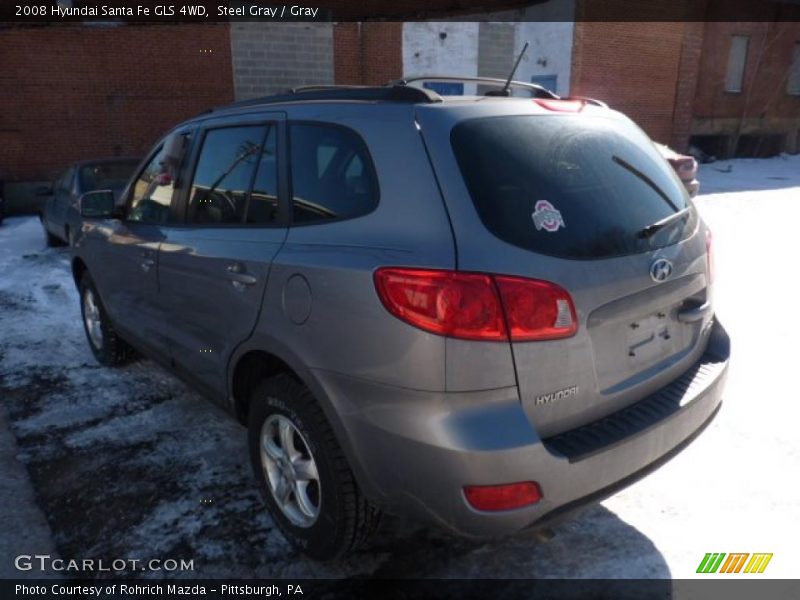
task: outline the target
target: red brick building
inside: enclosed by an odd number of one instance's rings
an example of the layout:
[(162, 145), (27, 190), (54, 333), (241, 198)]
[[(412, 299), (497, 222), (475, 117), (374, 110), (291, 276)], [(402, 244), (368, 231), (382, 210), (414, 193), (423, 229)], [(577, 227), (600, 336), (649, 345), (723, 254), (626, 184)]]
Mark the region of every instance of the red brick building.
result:
[[(402, 22), (155, 25), (102, 26), (82, 24), (0, 29), (0, 176), (11, 182), (43, 180), (73, 161), (92, 157), (142, 154), (169, 126), (212, 107), (237, 99), (265, 95), (294, 85), (327, 83), (378, 84), (409, 74), (411, 66), (440, 65), (450, 74), (505, 76), (523, 39), (533, 36), (535, 42), (519, 71), (529, 79), (550, 69), (561, 93), (598, 97), (631, 116), (655, 139), (685, 151), (690, 141), (714, 155), (773, 153), (780, 150), (800, 151), (800, 22), (700, 22), (709, 15), (725, 14), (725, 0), (675, 0), (670, 6), (683, 6), (696, 21), (664, 22), (655, 8), (650, 22), (604, 22), (599, 19), (624, 12), (629, 0), (550, 0), (571, 3), (575, 23), (531, 23), (533, 13), (502, 13), (491, 23), (433, 23), (415, 28)], [(800, 10), (774, 0), (777, 10)], [(439, 62), (426, 62), (428, 53), (439, 52)], [(480, 1), (457, 2), (463, 11)], [(410, 11), (411, 1), (390, 6)], [(531, 3), (518, 0), (501, 5), (511, 7)], [(507, 44), (497, 43), (505, 37), (515, 38)], [(529, 23), (511, 23), (516, 17)]]
[[(772, 6), (773, 16), (787, 21), (722, 21), (648, 22), (641, 23), (580, 21), (575, 25), (571, 94), (600, 97), (638, 122), (654, 138), (685, 152), (691, 143), (716, 156), (762, 156), (784, 151), (800, 153), (800, 7), (777, 2), (764, 2), (759, 7)], [(724, 18), (730, 14), (725, 0), (699, 0), (686, 7), (697, 18)], [(606, 0), (601, 3), (584, 4), (596, 11), (609, 6), (624, 7), (624, 0)], [(764, 12), (754, 12), (751, 17), (764, 19)], [(585, 11), (578, 17), (591, 18), (592, 13)], [(748, 15), (737, 11), (737, 18)]]
[[(342, 23), (321, 26), (329, 31), (329, 40), (322, 36), (315, 50), (309, 50), (308, 35), (318, 38), (312, 25), (273, 25), (268, 35), (258, 31), (254, 40), (252, 23), (237, 27), (226, 24), (91, 26), (81, 24), (0, 29), (0, 176), (10, 181), (42, 180), (76, 160), (96, 157), (141, 155), (165, 130), (185, 119), (238, 98), (262, 95), (295, 85), (310, 83), (380, 84), (402, 76), (401, 45), (402, 23)], [(296, 46), (276, 60), (266, 44)], [(272, 65), (276, 70), (259, 70), (262, 65)], [(323, 64), (333, 57), (330, 69)]]
[[(0, 30), (0, 167), (9, 181), (45, 179), (53, 172), (76, 160), (97, 157), (137, 155), (145, 151), (160, 134), (178, 122), (214, 106), (232, 101), (233, 95), (229, 31), (226, 25), (92, 27), (76, 25)], [(204, 46), (214, 52), (202, 52)]]

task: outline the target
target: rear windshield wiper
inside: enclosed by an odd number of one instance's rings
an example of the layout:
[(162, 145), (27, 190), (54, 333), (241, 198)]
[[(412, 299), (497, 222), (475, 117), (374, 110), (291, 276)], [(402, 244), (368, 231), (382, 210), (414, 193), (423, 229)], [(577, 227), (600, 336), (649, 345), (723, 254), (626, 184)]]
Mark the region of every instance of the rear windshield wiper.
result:
[(691, 211), (691, 206), (687, 207), (643, 228), (638, 234), (638, 236), (645, 239), (650, 237), (660, 230), (681, 219), (688, 216)]
[(675, 210), (678, 211), (678, 207), (660, 187), (649, 177), (644, 173), (617, 155), (612, 156), (612, 161), (621, 166), (633, 174), (641, 180), (660, 196), (661, 198)]

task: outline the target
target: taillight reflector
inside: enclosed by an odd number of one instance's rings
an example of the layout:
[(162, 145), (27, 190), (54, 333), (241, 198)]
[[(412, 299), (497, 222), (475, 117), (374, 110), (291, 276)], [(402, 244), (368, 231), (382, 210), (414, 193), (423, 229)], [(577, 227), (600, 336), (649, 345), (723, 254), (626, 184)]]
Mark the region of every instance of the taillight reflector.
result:
[(526, 506), (537, 503), (542, 497), (541, 489), (536, 482), (523, 482), (511, 484), (486, 486), (464, 486), (464, 493), (468, 503), (475, 509), (485, 511), (492, 511), (509, 510)]
[(404, 268), (380, 268), (375, 273), (375, 284), (379, 297), (388, 311), (400, 319), (423, 330), (440, 335), (462, 339), (493, 341), (526, 341), (554, 339), (572, 336), (577, 330), (577, 318), (571, 297), (564, 289), (550, 282), (516, 277), (453, 271)]

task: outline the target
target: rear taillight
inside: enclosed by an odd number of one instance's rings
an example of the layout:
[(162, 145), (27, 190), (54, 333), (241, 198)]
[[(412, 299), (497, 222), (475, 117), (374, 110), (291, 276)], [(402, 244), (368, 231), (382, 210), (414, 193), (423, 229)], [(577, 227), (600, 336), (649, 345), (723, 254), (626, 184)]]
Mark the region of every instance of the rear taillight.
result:
[(516, 509), (536, 503), (542, 498), (541, 490), (537, 482), (522, 482), (510, 484), (487, 486), (464, 486), (464, 494), (468, 502), (474, 509), (485, 511), (495, 511)]
[(577, 330), (577, 319), (571, 297), (564, 289), (552, 283), (545, 281), (503, 276), (494, 276), (501, 297), (511, 341), (528, 341), (554, 339), (572, 336)]
[(481, 274), (470, 274), (447, 271), (392, 268), (382, 268), (375, 272), (375, 281), (378, 294), (387, 310), (402, 320), (421, 329), (441, 335), (465, 339), (488, 340), (507, 340), (507, 335), (501, 305), (490, 276)]
[(572, 336), (577, 330), (577, 320), (572, 299), (566, 291), (551, 282), (516, 277), (452, 271), (399, 268), (380, 268), (375, 273), (375, 284), (379, 297), (388, 311), (400, 319), (423, 330), (440, 335), (462, 339), (493, 341), (525, 341), (554, 339)]
[(707, 264), (708, 280), (709, 284), (713, 283), (714, 277), (714, 270), (713, 247), (713, 238), (712, 234), (710, 230), (706, 229), (706, 250)]

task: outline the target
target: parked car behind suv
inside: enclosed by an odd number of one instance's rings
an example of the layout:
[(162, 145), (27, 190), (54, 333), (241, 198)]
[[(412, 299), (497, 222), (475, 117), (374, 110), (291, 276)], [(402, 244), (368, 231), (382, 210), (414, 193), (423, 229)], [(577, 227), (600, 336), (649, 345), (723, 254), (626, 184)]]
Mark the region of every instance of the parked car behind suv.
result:
[(72, 245), (73, 238), (80, 226), (80, 217), (78, 209), (78, 200), (83, 193), (98, 190), (111, 190), (118, 195), (127, 183), (139, 161), (131, 158), (82, 161), (71, 165), (55, 182), (52, 189), (42, 189), (40, 194), (49, 196), (45, 202), (40, 217), (48, 246), (55, 246), (64, 243)]
[(443, 99), (431, 91), (398, 85), (380, 88), (311, 90), (236, 104), (214, 110), (178, 126), (154, 147), (123, 194), (124, 207), (116, 212), (111, 193), (100, 191), (84, 197), (81, 207), (86, 223), (75, 245), (73, 267), (89, 345), (101, 364), (119, 364), (135, 349), (152, 358), (231, 411), (248, 428), (250, 458), (268, 509), (287, 538), (313, 558), (330, 559), (358, 546), (374, 531), (382, 511), (415, 516), (467, 536), (491, 536), (549, 524), (576, 508), (614, 493), (671, 457), (697, 436), (718, 411), (728, 362), (728, 337), (712, 311), (711, 237), (676, 174), (634, 122), (614, 111), (582, 100), (477, 96)]

